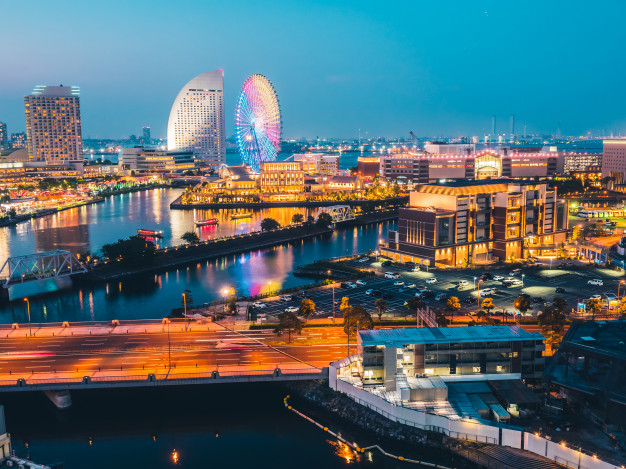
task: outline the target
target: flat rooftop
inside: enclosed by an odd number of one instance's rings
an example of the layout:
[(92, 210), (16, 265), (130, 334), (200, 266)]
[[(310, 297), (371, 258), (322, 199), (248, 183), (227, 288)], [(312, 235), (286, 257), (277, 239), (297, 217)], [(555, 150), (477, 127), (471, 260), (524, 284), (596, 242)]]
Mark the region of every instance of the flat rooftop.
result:
[(359, 331), (360, 343), (365, 346), (385, 345), (395, 347), (401, 347), (407, 344), (430, 344), (453, 343), (492, 342), (537, 340), (541, 341), (545, 340), (544, 336), (538, 333), (530, 333), (516, 325), (501, 325), (497, 326), (455, 327), (431, 328), (403, 328), (368, 330)]
[(575, 349), (626, 361), (626, 321), (622, 320), (617, 320), (613, 321), (590, 321), (583, 323), (575, 323), (571, 325), (563, 341), (562, 346), (568, 349)]

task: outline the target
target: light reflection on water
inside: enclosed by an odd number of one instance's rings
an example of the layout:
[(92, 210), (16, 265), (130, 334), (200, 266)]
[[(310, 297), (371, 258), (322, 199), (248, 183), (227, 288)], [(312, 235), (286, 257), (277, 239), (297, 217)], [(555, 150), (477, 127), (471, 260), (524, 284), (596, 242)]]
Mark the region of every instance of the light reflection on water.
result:
[[(384, 224), (337, 230), (332, 236), (201, 262), (197, 265), (139, 279), (72, 289), (70, 279), (48, 280), (11, 288), (11, 298), (17, 298), (42, 292), (50, 292), (45, 296), (31, 298), (32, 321), (100, 320), (162, 317), (180, 305), (181, 291), (190, 289), (197, 304), (220, 298), (224, 288), (235, 287), (240, 294), (254, 294), (307, 284), (312, 280), (293, 277), (292, 272), (295, 267), (316, 260), (375, 249), (379, 239), (384, 238), (391, 224)], [(180, 235), (193, 227), (194, 211), (171, 211), (168, 206), (182, 191), (175, 189), (160, 189), (113, 197), (102, 203), (70, 210), (13, 227), (0, 229), (0, 258), (59, 248), (78, 253), (89, 250), (96, 251), (104, 244), (133, 234), (137, 227), (163, 229), (165, 245), (179, 244)], [(297, 208), (273, 208), (255, 211), (250, 220), (230, 221), (230, 211), (222, 210), (199, 211), (198, 218), (218, 218), (223, 221), (219, 226), (200, 230), (203, 238), (230, 235), (240, 229), (258, 229), (262, 219), (269, 216), (287, 224), (295, 212), (306, 215), (310, 212)], [(0, 310), (0, 322), (24, 322), (26, 311), (22, 301), (15, 301)]]

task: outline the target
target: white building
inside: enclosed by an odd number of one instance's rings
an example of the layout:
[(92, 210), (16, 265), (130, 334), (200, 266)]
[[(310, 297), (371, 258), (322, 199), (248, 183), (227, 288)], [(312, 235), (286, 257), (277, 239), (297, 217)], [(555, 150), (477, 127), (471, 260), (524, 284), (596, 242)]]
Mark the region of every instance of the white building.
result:
[(167, 134), (168, 150), (187, 151), (192, 151), (197, 159), (209, 165), (218, 166), (225, 163), (226, 152), (224, 118), (223, 70), (216, 70), (201, 74), (189, 81), (181, 90), (175, 100), (169, 117)]
[(617, 188), (617, 186), (622, 186), (626, 181), (626, 139), (621, 140), (604, 140), (603, 143), (602, 168), (602, 177), (614, 177), (615, 181), (611, 181), (612, 188)]
[(64, 165), (82, 167), (82, 140), (79, 91), (77, 87), (67, 87), (62, 86), (37, 86), (32, 94), (24, 97), (28, 148), (29, 158), (33, 161), (44, 162), (48, 165)]
[(320, 175), (333, 176), (339, 174), (339, 162), (338, 164), (339, 157), (338, 155), (319, 153), (305, 153), (303, 154), (294, 154), (293, 157), (294, 161), (299, 161), (303, 163), (304, 170), (306, 174), (315, 175)]

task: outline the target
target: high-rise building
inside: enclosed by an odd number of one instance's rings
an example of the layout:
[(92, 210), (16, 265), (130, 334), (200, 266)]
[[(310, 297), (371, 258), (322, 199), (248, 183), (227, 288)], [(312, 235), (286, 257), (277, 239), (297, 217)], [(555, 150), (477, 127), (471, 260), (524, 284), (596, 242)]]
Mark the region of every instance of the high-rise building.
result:
[(0, 149), (3, 149), (8, 148), (8, 138), (7, 127), (6, 123), (0, 122)]
[(602, 168), (602, 177), (608, 177), (613, 178), (609, 184), (610, 188), (617, 189), (619, 185), (621, 189), (626, 182), (626, 139), (621, 140), (604, 140), (603, 143)]
[(27, 146), (27, 137), (25, 132), (21, 132), (19, 133), (15, 133), (11, 134), (11, 148), (14, 149), (19, 149), (26, 148)]
[(143, 129), (143, 144), (146, 145), (150, 145), (151, 143), (151, 130), (150, 126), (144, 126)]
[(169, 117), (167, 137), (169, 150), (192, 151), (196, 158), (208, 165), (217, 166), (225, 163), (226, 148), (225, 139), (223, 82), (223, 70), (216, 70), (201, 74), (190, 81), (181, 89), (173, 104)]
[(73, 86), (69, 87), (61, 85), (59, 86), (37, 86), (32, 94), (24, 97), (29, 158), (34, 161), (42, 161), (49, 165), (65, 165), (82, 163), (82, 139), (80, 109), (79, 88)]

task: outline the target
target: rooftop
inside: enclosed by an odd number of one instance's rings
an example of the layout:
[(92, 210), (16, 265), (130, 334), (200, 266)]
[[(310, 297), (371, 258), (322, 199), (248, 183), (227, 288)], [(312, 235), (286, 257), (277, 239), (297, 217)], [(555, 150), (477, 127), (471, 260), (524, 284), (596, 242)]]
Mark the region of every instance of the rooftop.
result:
[(528, 332), (516, 325), (501, 325), (498, 326), (456, 327), (434, 328), (403, 328), (368, 330), (359, 331), (359, 338), (362, 344), (367, 346), (378, 345), (401, 347), (406, 344), (431, 344), (511, 341), (542, 340), (546, 339), (541, 334)]
[(572, 324), (563, 340), (562, 347), (564, 348), (590, 352), (600, 355), (626, 361), (626, 321), (621, 320), (617, 321), (590, 321), (583, 323), (576, 323)]

